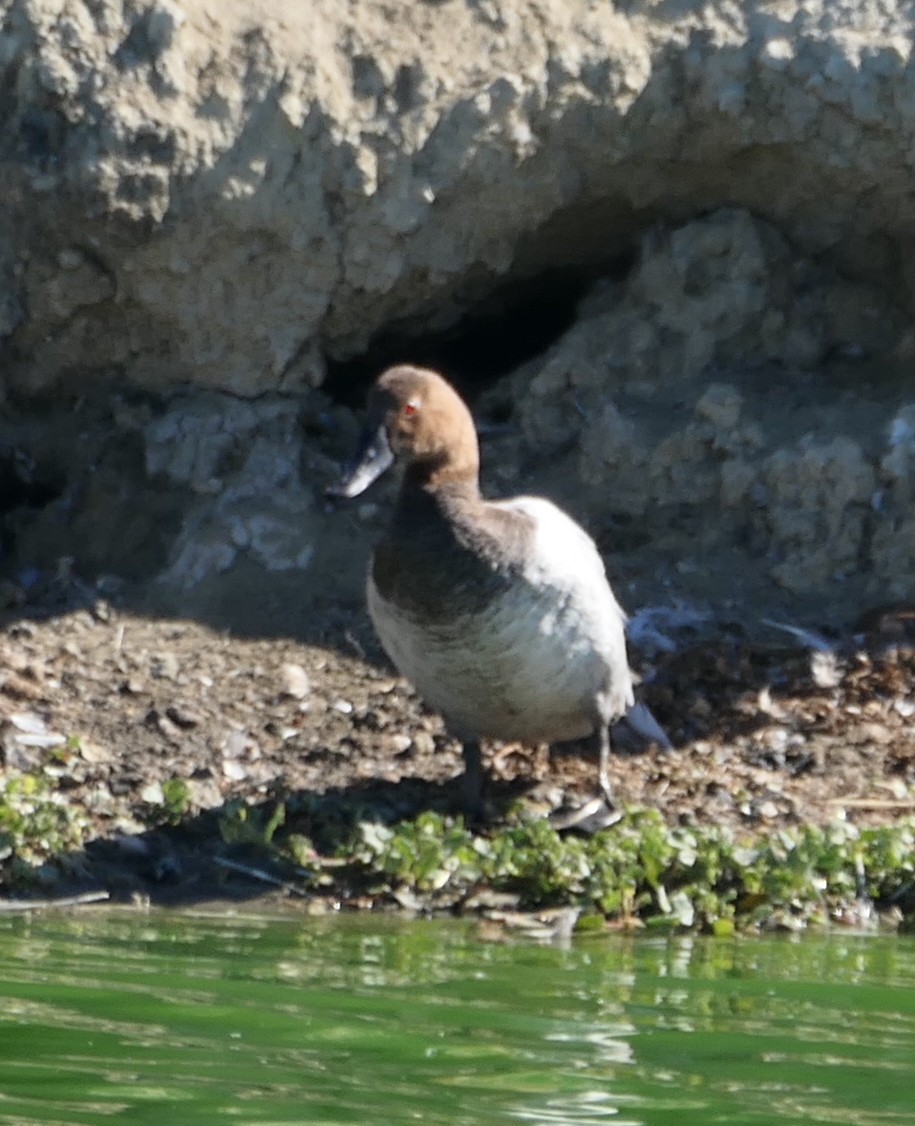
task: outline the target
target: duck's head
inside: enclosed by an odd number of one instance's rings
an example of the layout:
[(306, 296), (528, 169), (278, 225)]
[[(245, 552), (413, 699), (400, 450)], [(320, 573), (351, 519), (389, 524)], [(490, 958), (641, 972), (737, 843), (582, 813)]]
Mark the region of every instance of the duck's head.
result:
[(433, 371), (408, 365), (398, 365), (385, 371), (374, 384), (368, 396), (366, 424), (357, 452), (339, 484), (327, 491), (337, 496), (354, 497), (362, 493), (397, 460), (407, 466), (407, 474), (424, 486), (436, 488), (451, 482), (476, 484), (479, 465), (478, 445), (474, 424), (467, 406), (447, 381)]

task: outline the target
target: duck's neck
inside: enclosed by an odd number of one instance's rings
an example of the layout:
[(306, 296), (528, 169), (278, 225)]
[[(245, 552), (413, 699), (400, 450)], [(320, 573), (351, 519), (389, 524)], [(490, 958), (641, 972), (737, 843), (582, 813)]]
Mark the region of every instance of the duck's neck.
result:
[(420, 528), (426, 533), (435, 528), (447, 527), (468, 504), (472, 506), (481, 499), (477, 476), (421, 473), (416, 465), (407, 467), (393, 515), (393, 527), (408, 532), (412, 538)]
[(459, 465), (452, 461), (438, 462), (415, 462), (407, 466), (403, 481), (403, 493), (423, 493), (433, 497), (438, 494), (469, 499), (480, 499), (478, 465), (474, 464)]

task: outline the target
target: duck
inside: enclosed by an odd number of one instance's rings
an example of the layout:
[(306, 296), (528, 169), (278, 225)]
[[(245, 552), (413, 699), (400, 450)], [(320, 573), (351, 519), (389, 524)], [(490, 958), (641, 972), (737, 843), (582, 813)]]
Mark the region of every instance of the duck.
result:
[[(329, 494), (342, 498), (358, 497), (395, 464), (402, 465), (402, 479), (388, 527), (372, 553), (366, 580), (367, 609), (380, 643), (399, 673), (411, 682), (428, 707), (443, 717), (447, 731), (460, 742), (464, 761), (463, 792), (465, 810), (473, 817), (482, 817), (482, 739), (538, 744), (596, 738), (599, 749), (599, 786), (605, 801), (612, 804), (610, 727), (636, 708), (626, 645), (626, 615), (613, 593), (596, 543), (579, 524), (550, 500), (536, 495), (490, 500), (481, 495), (479, 439), (470, 410), (453, 386), (436, 371), (402, 363), (384, 370), (368, 392), (365, 426), (355, 456)], [(663, 732), (649, 721), (650, 734), (664, 742)]]

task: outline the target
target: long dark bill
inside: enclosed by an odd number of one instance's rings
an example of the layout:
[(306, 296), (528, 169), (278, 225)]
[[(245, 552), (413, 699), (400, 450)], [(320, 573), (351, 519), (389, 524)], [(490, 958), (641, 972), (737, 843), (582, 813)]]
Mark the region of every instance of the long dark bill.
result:
[(367, 430), (362, 434), (355, 456), (346, 468), (340, 481), (335, 485), (329, 486), (326, 491), (331, 496), (350, 498), (360, 495), (384, 473), (394, 463), (394, 456), (389, 443), (385, 426), (382, 425), (373, 431)]

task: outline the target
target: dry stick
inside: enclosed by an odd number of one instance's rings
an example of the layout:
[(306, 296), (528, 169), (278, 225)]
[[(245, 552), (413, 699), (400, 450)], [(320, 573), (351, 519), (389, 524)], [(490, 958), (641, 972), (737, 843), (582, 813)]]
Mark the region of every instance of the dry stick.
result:
[(882, 810), (907, 809), (915, 809), (915, 799), (902, 800), (878, 799), (830, 798), (825, 800), (825, 804), (834, 804), (854, 808)]
[(44, 909), (65, 908), (109, 900), (109, 895), (107, 891), (100, 890), (88, 892), (66, 897), (42, 900), (0, 900), (0, 913), (18, 913)]
[(294, 884), (274, 876), (264, 870), (239, 863), (226, 858), (214, 857), (213, 862), (219, 866), (248, 876), (254, 879), (282, 889), (291, 894), (300, 895), (305, 894), (301, 889), (297, 888)]

